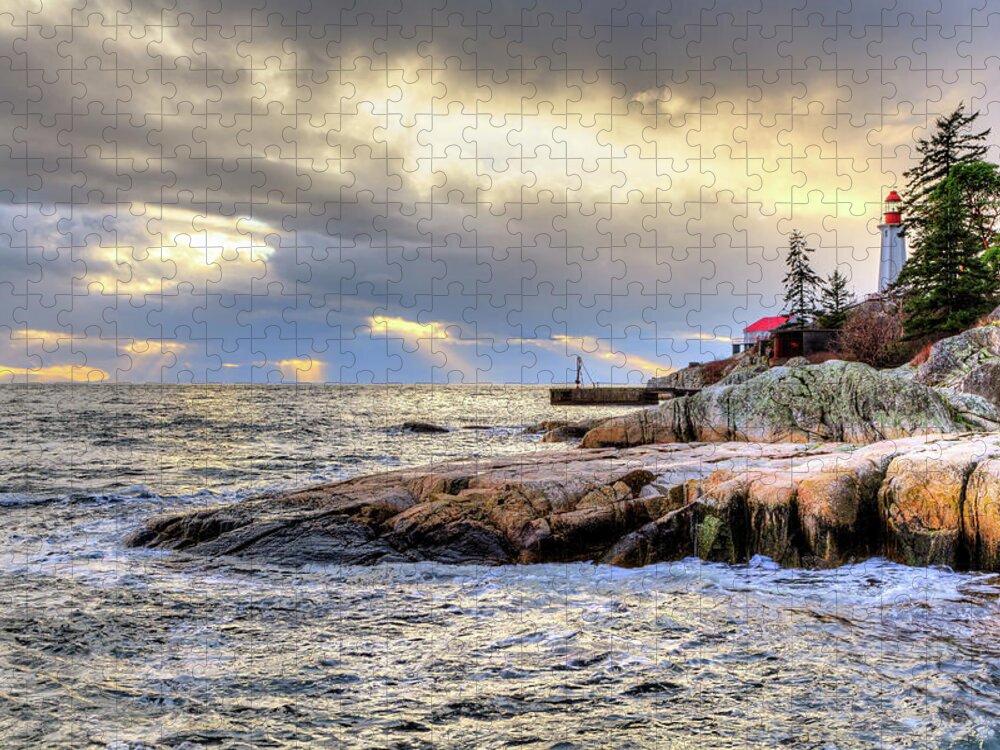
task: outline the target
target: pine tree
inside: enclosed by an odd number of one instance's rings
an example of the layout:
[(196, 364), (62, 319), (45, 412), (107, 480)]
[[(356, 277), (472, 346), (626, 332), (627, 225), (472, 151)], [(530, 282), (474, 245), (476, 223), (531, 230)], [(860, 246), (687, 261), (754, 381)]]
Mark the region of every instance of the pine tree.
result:
[(949, 176), (932, 191), (926, 202), (926, 226), (915, 251), (902, 270), (896, 284), (904, 294), (904, 309), (907, 315), (905, 326), (907, 335), (913, 337), (935, 333), (949, 333), (961, 330), (993, 307), (995, 300), (995, 279), (984, 261), (982, 241), (971, 228), (960, 182), (955, 176)]
[(979, 116), (979, 112), (966, 113), (963, 101), (951, 114), (937, 119), (935, 123), (936, 130), (930, 139), (917, 140), (916, 150), (921, 156), (919, 163), (903, 174), (908, 179), (906, 197), (909, 203), (907, 214), (907, 232), (920, 236), (927, 230), (932, 192), (948, 177), (953, 166), (979, 161), (987, 152), (986, 139), (991, 129), (972, 133), (970, 129)]
[(797, 229), (792, 231), (789, 240), (789, 250), (786, 260), (787, 272), (783, 280), (785, 288), (785, 312), (796, 319), (800, 327), (804, 327), (807, 322), (816, 313), (816, 292), (822, 280), (812, 269), (809, 262), (809, 256), (815, 250), (807, 246), (805, 238)]
[(827, 279), (821, 290), (820, 302), (822, 311), (821, 322), (824, 327), (837, 328), (841, 326), (846, 318), (846, 311), (855, 301), (854, 293), (848, 288), (848, 278), (836, 268)]
[(955, 182), (961, 194), (969, 231), (976, 235), (985, 251), (994, 246), (998, 237), (998, 227), (1000, 227), (1000, 169), (997, 164), (981, 161), (954, 166), (949, 175)]

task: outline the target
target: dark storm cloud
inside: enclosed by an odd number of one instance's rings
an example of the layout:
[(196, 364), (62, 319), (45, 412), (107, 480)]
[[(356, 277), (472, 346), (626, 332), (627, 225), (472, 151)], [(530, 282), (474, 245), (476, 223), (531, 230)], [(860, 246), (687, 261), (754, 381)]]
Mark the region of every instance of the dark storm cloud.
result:
[[(768, 2), (752, 7), (735, 3), (495, 3), (181, 3), (164, 6), (24, 4), (0, 11), (0, 232), (0, 326), (73, 334), (33, 356), (30, 344), (0, 351), (0, 366), (79, 358), (81, 331), (98, 340), (86, 360), (128, 378), (243, 377), (254, 363), (326, 358), (326, 378), (427, 378), (429, 372), (506, 380), (560, 376), (567, 356), (579, 349), (623, 375), (628, 354), (647, 372), (726, 352), (725, 339), (779, 304), (780, 248), (793, 225), (811, 233), (824, 274), (841, 264), (862, 293), (874, 286), (874, 223), (884, 187), (900, 183), (914, 135), (963, 98), (993, 121), (999, 114), (989, 96), (1000, 76), (990, 27), (1000, 7), (967, 5)], [(152, 338), (174, 348), (160, 358), (141, 347)]]

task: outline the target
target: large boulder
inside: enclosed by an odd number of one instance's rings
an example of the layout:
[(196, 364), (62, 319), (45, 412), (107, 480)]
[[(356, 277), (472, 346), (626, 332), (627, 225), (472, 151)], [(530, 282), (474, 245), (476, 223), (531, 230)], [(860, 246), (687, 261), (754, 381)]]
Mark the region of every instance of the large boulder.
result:
[(970, 474), (966, 489), (963, 511), (963, 520), (964, 542), (968, 551), (968, 565), (974, 569), (989, 570), (1000, 570), (1000, 458), (993, 456), (979, 462)]
[(804, 538), (803, 546), (811, 551), (815, 565), (831, 566), (848, 557), (874, 551), (868, 545), (874, 534), (878, 516), (876, 497), (888, 464), (888, 458), (863, 451), (842, 461), (833, 463), (799, 481), (796, 488), (796, 501), (800, 527)]
[(606, 419), (606, 417), (600, 417), (572, 422), (556, 423), (550, 428), (545, 431), (542, 438), (542, 442), (547, 443), (553, 443), (573, 441), (582, 439), (589, 431)]
[(763, 363), (759, 363), (754, 365), (745, 367), (738, 368), (729, 373), (719, 380), (717, 385), (735, 385), (744, 383), (769, 369), (769, 365)]
[(581, 447), (587, 448), (598, 447), (624, 447), (657, 443), (681, 443), (695, 441), (694, 432), (689, 422), (689, 411), (690, 395), (669, 400), (656, 407), (638, 410), (623, 416), (610, 418), (602, 422), (585, 434), (581, 442)]
[(921, 434), (1000, 427), (1000, 412), (982, 398), (931, 387), (915, 380), (913, 369), (877, 370), (861, 363), (832, 360), (821, 364), (795, 367), (775, 367), (744, 382), (708, 387), (696, 394), (668, 401), (657, 407), (606, 420), (589, 432), (582, 441), (582, 447), (625, 446), (659, 442), (707, 441), (798, 442), (840, 441), (862, 443)]
[(721, 382), (741, 382), (768, 369), (768, 358), (748, 350), (727, 359), (695, 364), (660, 377), (650, 378), (647, 382), (647, 387), (658, 388), (698, 389)]
[[(982, 397), (996, 405), (1000, 405), (1000, 323), (991, 322), (937, 342), (931, 346), (926, 360), (918, 366), (915, 378), (917, 382), (936, 387), (942, 387)], [(986, 320), (994, 320), (998, 311), (994, 311)]]
[(888, 555), (910, 565), (937, 564), (955, 567), (968, 561), (962, 559), (965, 544), (963, 522), (963, 506), (966, 488), (970, 475), (984, 457), (984, 445), (975, 441), (959, 441), (954, 443), (940, 442), (895, 457), (890, 463), (879, 493), (879, 501), (888, 532)]
[(652, 388), (669, 388), (692, 389), (701, 388), (706, 385), (704, 374), (704, 365), (699, 363), (677, 370), (666, 375), (649, 378), (646, 385)]

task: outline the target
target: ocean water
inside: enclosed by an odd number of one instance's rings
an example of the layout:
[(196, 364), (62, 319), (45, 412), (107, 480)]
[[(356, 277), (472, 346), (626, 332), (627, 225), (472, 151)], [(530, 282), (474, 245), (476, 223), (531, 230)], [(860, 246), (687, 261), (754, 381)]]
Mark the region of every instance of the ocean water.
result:
[[(736, 567), (690, 561), (632, 570), (582, 564), (491, 568), (432, 564), (288, 569), (206, 560), (122, 547), (122, 538), (153, 513), (236, 501), (250, 494), (435, 460), (553, 449), (522, 429), (543, 418), (596, 416), (623, 410), (550, 408), (545, 388), (482, 386), (14, 386), (0, 387), (0, 748), (1000, 748), (1000, 578), (938, 569), (912, 569), (878, 560), (830, 571), (781, 570), (764, 558)], [(423, 419), (454, 428), (444, 435), (412, 435), (397, 427), (407, 419)]]

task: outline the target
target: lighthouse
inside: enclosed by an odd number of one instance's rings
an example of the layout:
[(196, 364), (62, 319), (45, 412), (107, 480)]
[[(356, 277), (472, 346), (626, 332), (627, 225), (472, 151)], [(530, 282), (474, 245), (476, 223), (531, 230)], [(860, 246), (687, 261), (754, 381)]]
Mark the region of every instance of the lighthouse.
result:
[(901, 199), (897, 191), (893, 190), (885, 197), (884, 208), (884, 222), (878, 226), (881, 236), (881, 248), (879, 274), (878, 291), (882, 293), (895, 282), (906, 260), (906, 252), (905, 239), (902, 233), (901, 214)]

